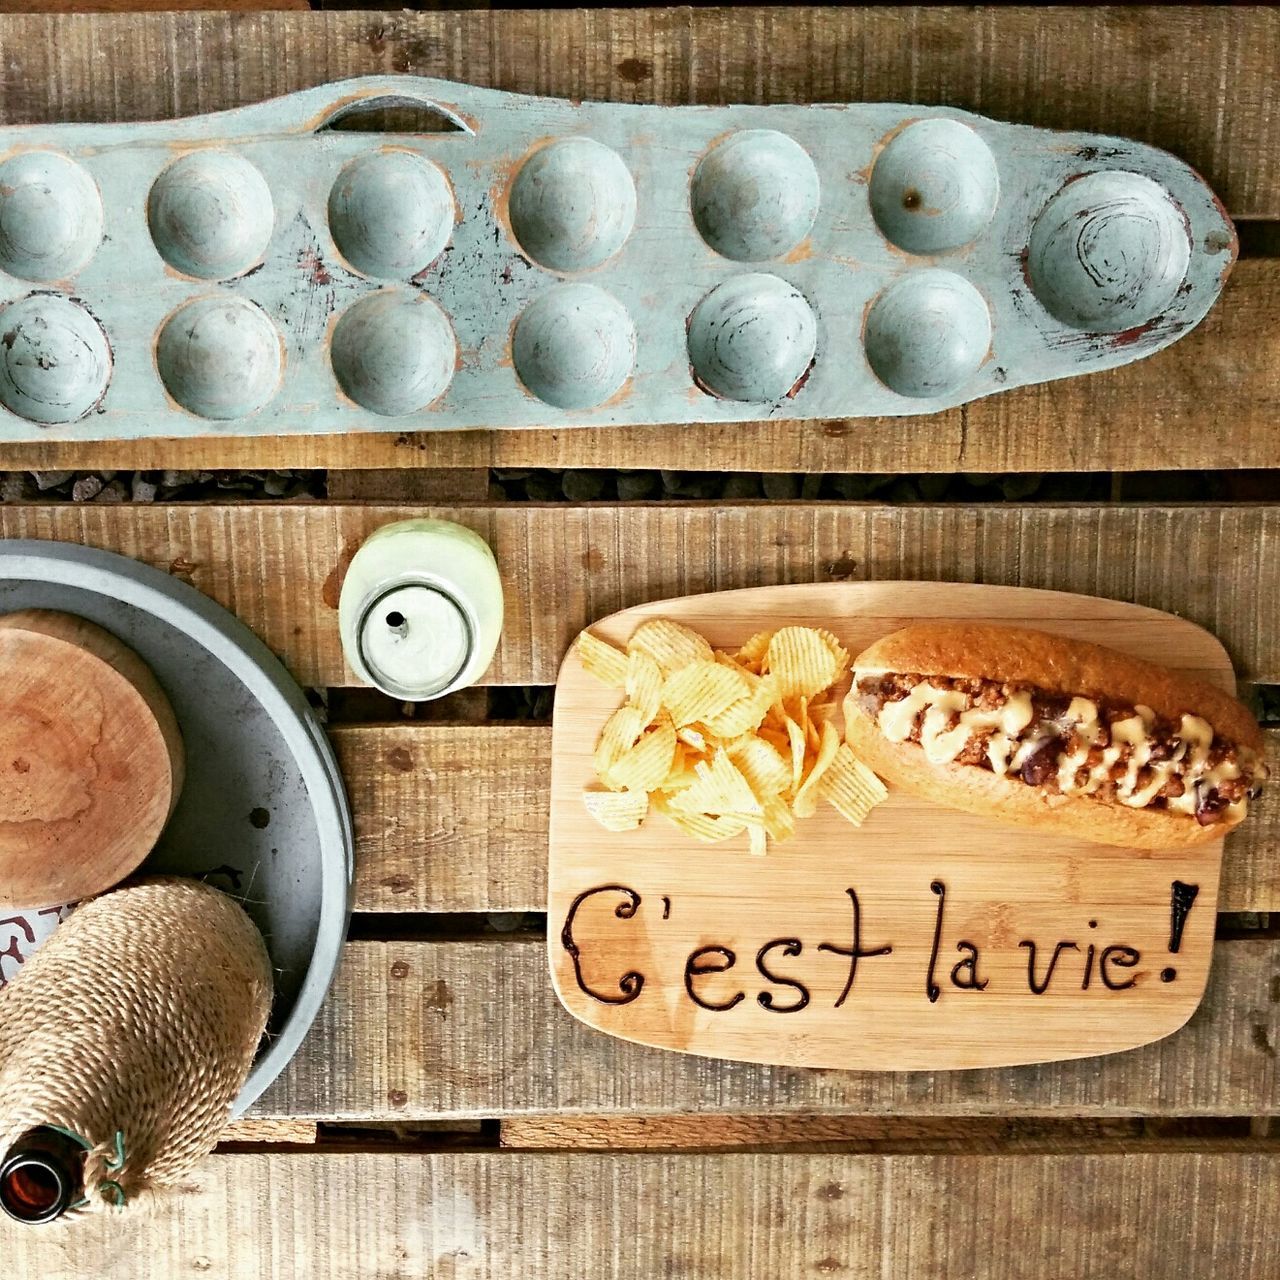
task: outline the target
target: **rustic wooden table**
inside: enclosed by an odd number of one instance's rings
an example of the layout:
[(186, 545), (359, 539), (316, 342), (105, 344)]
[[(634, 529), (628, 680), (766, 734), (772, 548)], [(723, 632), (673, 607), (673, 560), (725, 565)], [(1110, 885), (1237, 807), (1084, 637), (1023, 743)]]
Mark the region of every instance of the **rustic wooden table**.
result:
[[(0, 507), (0, 535), (66, 538), (115, 549), (185, 577), (254, 627), (305, 686), (326, 690), (358, 828), (357, 914), (337, 983), (299, 1058), (178, 1199), (142, 1222), (82, 1224), (68, 1233), (0, 1230), (0, 1269), (19, 1276), (171, 1277), (744, 1277), (1272, 1277), (1280, 1274), (1280, 1152), (1271, 1118), (1280, 1107), (1280, 798), (1228, 843), (1218, 945), (1207, 997), (1187, 1028), (1163, 1042), (1113, 1057), (1006, 1070), (870, 1075), (725, 1064), (640, 1048), (590, 1032), (556, 1006), (543, 952), (549, 725), (489, 719), (483, 694), (446, 705), (450, 719), (397, 719), (393, 705), (347, 691), (335, 613), (338, 576), (362, 537), (385, 521), (429, 507), (488, 536), (507, 575), (508, 620), (491, 685), (549, 686), (572, 634), (601, 614), (651, 598), (734, 586), (861, 577), (929, 577), (1086, 591), (1174, 610), (1218, 633), (1246, 683), (1280, 685), (1280, 491), (1280, 260), (1280, 13), (1266, 10), (791, 9), (397, 14), (229, 13), (0, 17), (0, 122), (154, 118), (235, 106), (345, 75), (407, 70), (526, 92), (661, 102), (896, 100), (946, 103), (1028, 123), (1124, 133), (1169, 148), (1201, 169), (1240, 223), (1245, 254), (1209, 321), (1173, 350), (1122, 370), (1007, 394), (931, 418), (666, 428), (0, 446), (0, 469), (309, 468), (328, 470), (327, 501), (130, 505), (17, 502)], [(489, 468), (652, 468), (751, 473), (1107, 473), (1111, 501), (889, 504), (820, 501), (545, 504), (492, 500)], [(1124, 500), (1175, 489), (1138, 473), (1196, 470), (1177, 506)]]

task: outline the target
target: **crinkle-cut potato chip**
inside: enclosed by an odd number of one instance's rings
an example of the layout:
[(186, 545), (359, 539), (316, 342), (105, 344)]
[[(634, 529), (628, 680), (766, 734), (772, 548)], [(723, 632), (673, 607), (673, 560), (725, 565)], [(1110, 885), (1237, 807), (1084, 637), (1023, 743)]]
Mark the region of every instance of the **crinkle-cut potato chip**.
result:
[(840, 643), (837, 637), (831, 632), (824, 628), (810, 628), (819, 636), (830, 651), (836, 662), (840, 676), (849, 669), (850, 661), (850, 656), (848, 652)]
[[(771, 638), (766, 655), (767, 669), (776, 679), (780, 696), (784, 698), (795, 695), (813, 696), (824, 691), (839, 679), (845, 668), (817, 631), (806, 627), (792, 626), (779, 629)], [(847, 666), (847, 654), (843, 659)]]
[(792, 774), (790, 791), (794, 794), (802, 784), (807, 747), (807, 741), (804, 729), (799, 723), (788, 716), (783, 716), (789, 740), (791, 770)]
[(701, 841), (710, 843), (722, 841), (739, 835), (748, 825), (743, 818), (733, 815), (713, 816), (701, 813), (687, 813), (674, 808), (671, 798), (660, 795), (653, 800), (653, 807), (681, 830)]
[(789, 788), (791, 780), (790, 762), (784, 759), (778, 750), (764, 739), (747, 734), (727, 748), (731, 761), (736, 765), (763, 806)]
[(740, 647), (735, 656), (738, 662), (758, 672), (765, 656), (774, 633), (770, 631), (763, 631), (755, 634)]
[(640, 624), (627, 643), (627, 651), (641, 651), (653, 658), (665, 675), (679, 670), (691, 663), (701, 661), (714, 662), (714, 652), (705, 638), (689, 628), (667, 619), (652, 619)]
[(696, 761), (685, 761), (673, 764), (671, 771), (663, 781), (657, 791), (662, 794), (670, 796), (692, 785), (696, 780)]
[(763, 823), (768, 835), (777, 842), (785, 841), (794, 835), (796, 827), (795, 816), (783, 797), (776, 797), (764, 803)]
[(745, 777), (724, 750), (717, 750), (709, 763), (699, 762), (695, 767), (696, 780), (692, 785), (675, 794), (671, 800), (672, 807), (682, 813), (698, 812), (708, 814), (730, 814), (760, 816), (764, 810)]
[(663, 687), (662, 704), (670, 713), (677, 727), (697, 722), (706, 723), (740, 700), (747, 698), (751, 692), (742, 673), (712, 661), (699, 660), (670, 675)]
[(720, 714), (708, 717), (705, 723), (711, 734), (728, 739), (759, 729), (776, 697), (776, 687), (769, 676), (756, 680), (753, 692), (746, 698), (734, 703)]
[(652, 723), (660, 713), (664, 677), (655, 660), (640, 650), (631, 650), (626, 657), (625, 688), (629, 703), (637, 708), (646, 724)]
[(883, 783), (873, 771), (855, 757), (848, 745), (841, 743), (835, 758), (818, 785), (819, 794), (831, 804), (851, 825), (860, 826), (875, 806), (887, 798), (888, 793)]
[(584, 668), (588, 674), (607, 686), (620, 689), (625, 687), (628, 668), (628, 654), (586, 631), (582, 631), (577, 638), (576, 647)]
[(645, 791), (589, 791), (583, 791), (583, 801), (588, 813), (604, 829), (614, 832), (623, 832), (637, 829), (646, 817), (649, 809), (649, 797)]
[(806, 700), (806, 707), (809, 718), (820, 726), (823, 721), (831, 720), (834, 718), (837, 702), (827, 697), (819, 697)]
[(839, 734), (831, 722), (825, 721), (822, 726), (820, 744), (813, 762), (809, 767), (802, 783), (793, 798), (792, 809), (798, 818), (812, 817), (817, 808), (817, 786), (834, 761), (841, 743)]
[(676, 748), (675, 730), (669, 717), (664, 713), (654, 726), (643, 734), (635, 745), (618, 759), (601, 779), (608, 786), (615, 789), (647, 792), (657, 790), (671, 772)]
[(605, 725), (594, 753), (593, 764), (597, 776), (604, 782), (615, 763), (636, 744), (646, 725), (637, 709), (624, 703), (611, 716)]
[(833, 689), (848, 669), (849, 656), (832, 633), (822, 628), (795, 626), (757, 633), (734, 653), (715, 650), (696, 631), (667, 619), (651, 619), (636, 629), (624, 652), (585, 631), (577, 643), (584, 670), (627, 697), (605, 724), (592, 760), (602, 789), (583, 792), (586, 810), (604, 829), (621, 832), (636, 829), (651, 810), (662, 813), (684, 833), (702, 842), (719, 842), (747, 832), (750, 853), (765, 854), (768, 841), (781, 842), (794, 836), (797, 819), (814, 815), (820, 797), (856, 826), (887, 794), (881, 781), (843, 744), (835, 719), (839, 694)]

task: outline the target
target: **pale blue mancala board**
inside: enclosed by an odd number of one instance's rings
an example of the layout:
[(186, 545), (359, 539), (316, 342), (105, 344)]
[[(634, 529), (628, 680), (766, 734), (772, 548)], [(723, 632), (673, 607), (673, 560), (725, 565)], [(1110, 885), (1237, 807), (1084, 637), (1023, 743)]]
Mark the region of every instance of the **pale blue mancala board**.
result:
[[(894, 105), (661, 107), (546, 100), (409, 77), (377, 77), (330, 85), (231, 112), (166, 123), (13, 127), (0, 130), (0, 438), (9, 440), (537, 426), (915, 414), (942, 409), (1001, 389), (1116, 366), (1166, 346), (1204, 317), (1236, 255), (1235, 233), (1219, 202), (1193, 170), (1168, 154), (1130, 141), (1001, 124), (959, 111)], [(390, 102), (430, 104), (452, 131), (396, 134), (329, 130), (341, 115)]]

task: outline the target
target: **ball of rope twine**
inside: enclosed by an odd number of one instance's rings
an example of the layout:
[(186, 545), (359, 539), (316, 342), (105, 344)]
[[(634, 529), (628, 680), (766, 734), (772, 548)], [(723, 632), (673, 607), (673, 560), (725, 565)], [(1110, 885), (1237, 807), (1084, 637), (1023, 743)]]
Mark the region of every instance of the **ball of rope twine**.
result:
[(0, 1154), (28, 1129), (49, 1125), (75, 1137), (86, 1149), (82, 1209), (131, 1208), (150, 1193), (178, 1184), (215, 1146), (250, 1069), (267, 1022), (272, 996), (271, 963), (259, 932), (236, 901), (200, 882), (173, 877), (138, 880), (80, 905), (0, 994)]

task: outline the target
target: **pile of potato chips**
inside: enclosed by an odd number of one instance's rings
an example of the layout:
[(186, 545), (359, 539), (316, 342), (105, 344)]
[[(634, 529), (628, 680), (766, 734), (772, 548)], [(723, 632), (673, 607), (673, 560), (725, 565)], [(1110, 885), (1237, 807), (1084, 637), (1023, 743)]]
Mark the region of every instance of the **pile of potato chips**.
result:
[(640, 625), (622, 651), (584, 631), (576, 644), (586, 671), (607, 685), (625, 691), (626, 700), (607, 721), (595, 751), (594, 766), (603, 789), (583, 793), (590, 816), (609, 831), (636, 829), (653, 808), (696, 839), (712, 843), (747, 832), (752, 853), (764, 854), (769, 836), (779, 842), (794, 834), (796, 819), (811, 816), (822, 798), (856, 827), (888, 793), (874, 773), (854, 757), (833, 723), (836, 686), (849, 668), (849, 655), (828, 630), (793, 625), (755, 635), (734, 654), (717, 651), (697, 632), (667, 619), (653, 619)]

